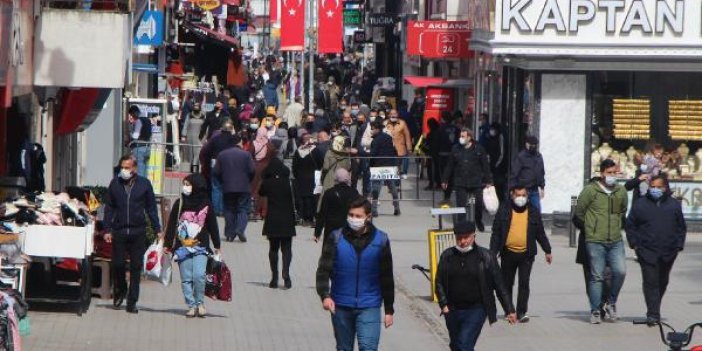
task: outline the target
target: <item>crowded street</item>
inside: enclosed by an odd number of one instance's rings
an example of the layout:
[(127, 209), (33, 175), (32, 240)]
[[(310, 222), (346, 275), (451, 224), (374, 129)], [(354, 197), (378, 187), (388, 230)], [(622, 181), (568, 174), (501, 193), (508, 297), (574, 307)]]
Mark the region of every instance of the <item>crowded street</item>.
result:
[(416, 350), (484, 351), (503, 350), (702, 350), (702, 2), (675, 0), (163, 0), (0, 0), (0, 351), (88, 350), (335, 350), (339, 351)]

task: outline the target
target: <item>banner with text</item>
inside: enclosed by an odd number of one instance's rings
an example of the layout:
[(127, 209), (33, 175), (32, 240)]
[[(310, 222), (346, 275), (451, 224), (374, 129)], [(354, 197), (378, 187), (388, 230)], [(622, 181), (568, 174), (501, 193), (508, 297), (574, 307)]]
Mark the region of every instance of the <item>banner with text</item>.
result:
[(408, 21), (407, 27), (407, 53), (410, 55), (417, 55), (429, 58), (468, 58), (472, 57), (472, 52), (469, 48), (469, 43), (471, 36), (470, 26), (468, 21)]

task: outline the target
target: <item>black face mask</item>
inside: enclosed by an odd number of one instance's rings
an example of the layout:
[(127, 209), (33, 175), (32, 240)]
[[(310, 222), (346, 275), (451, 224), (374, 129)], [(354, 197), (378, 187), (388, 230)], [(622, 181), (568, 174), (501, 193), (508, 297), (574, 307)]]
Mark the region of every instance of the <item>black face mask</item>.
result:
[(530, 145), (527, 150), (531, 153), (534, 154), (537, 152), (537, 146), (531, 145)]
[(305, 124), (305, 128), (309, 130), (313, 129), (314, 125), (314, 122), (306, 122)]

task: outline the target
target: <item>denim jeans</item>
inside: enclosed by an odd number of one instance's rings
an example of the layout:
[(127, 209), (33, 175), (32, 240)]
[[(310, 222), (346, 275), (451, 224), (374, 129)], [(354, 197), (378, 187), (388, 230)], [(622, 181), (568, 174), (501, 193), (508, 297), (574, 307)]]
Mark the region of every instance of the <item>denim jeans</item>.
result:
[(403, 157), (400, 161), (400, 174), (404, 175), (408, 174), (409, 166), (410, 162), (410, 158), (406, 156), (407, 157)]
[(372, 207), (373, 213), (377, 213), (378, 203), (378, 199), (380, 195), (383, 186), (386, 185), (389, 189), (393, 199), (393, 203), (395, 210), (399, 210), (400, 208), (398, 189), (398, 185), (396, 180), (372, 180), (371, 183), (372, 203)]
[(539, 211), (541, 210), (540, 201), (541, 197), (540, 196), (540, 189), (539, 186), (528, 189), (528, 199), (533, 208), (538, 209)]
[(225, 229), (224, 228), (225, 237), (233, 239), (238, 236), (240, 239), (246, 239), (245, 232), (247, 227), (249, 214), (251, 203), (251, 193), (224, 193), (224, 207)]
[(211, 177), (212, 199), (212, 205), (214, 211), (217, 216), (221, 216), (224, 211), (223, 196), (222, 183), (218, 180), (216, 176), (212, 175)]
[(179, 268), (181, 279), (181, 285), (186, 304), (191, 308), (193, 308), (204, 303), (206, 277), (207, 255), (198, 255), (184, 260), (179, 263)]
[(450, 310), (445, 317), (446, 323), (450, 338), (450, 347), (451, 351), (473, 351), (478, 339), (486, 319), (486, 312), (483, 306), (478, 306), (468, 309)]
[(362, 196), (367, 197), (371, 192), (370, 168), (370, 159), (360, 159), (359, 171), (362, 176)]
[(137, 162), (137, 174), (143, 177), (147, 177), (148, 171), (148, 162), (150, 155), (150, 146), (141, 144), (140, 146), (137, 146), (132, 149), (132, 155), (136, 158)]
[(602, 301), (602, 295), (605, 267), (610, 266), (612, 274), (612, 280), (610, 294), (608, 298), (609, 304), (613, 305), (617, 303), (617, 298), (623, 285), (626, 273), (624, 242), (622, 240), (612, 243), (597, 243), (587, 242), (586, 247), (590, 263), (591, 277), (589, 284), (589, 296), (591, 311), (599, 311)]
[(358, 338), (358, 351), (377, 351), (379, 343), (381, 328), (381, 312), (380, 308), (364, 308), (360, 309), (354, 308), (349, 308), (337, 306), (334, 314), (332, 314), (332, 322), (337, 346), (336, 351), (353, 351), (355, 339)]

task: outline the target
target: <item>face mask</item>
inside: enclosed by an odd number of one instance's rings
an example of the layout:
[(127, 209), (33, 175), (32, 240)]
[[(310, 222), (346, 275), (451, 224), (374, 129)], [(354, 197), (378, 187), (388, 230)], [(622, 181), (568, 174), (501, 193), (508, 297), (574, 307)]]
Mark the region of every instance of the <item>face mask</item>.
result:
[(655, 200), (656, 200), (660, 199), (663, 195), (664, 193), (662, 189), (658, 188), (650, 188), (649, 191), (650, 196)]
[(495, 136), (497, 135), (497, 131), (493, 130), (492, 130), (489, 132), (490, 136)]
[(338, 131), (334, 131), (330, 134), (334, 137), (339, 136), (340, 133)]
[(359, 112), (359, 110), (357, 109), (352, 109), (351, 112), (353, 116), (354, 114), (354, 116), (358, 114)]
[(640, 167), (641, 172), (645, 172), (643, 173), (647, 172), (648, 168), (648, 165), (644, 164), (643, 163)]
[(463, 137), (459, 138), (459, 141), (460, 145), (464, 145), (468, 144), (468, 139), (466, 138), (461, 138)]
[(269, 128), (273, 127), (273, 122), (267, 122), (266, 125), (267, 128)]
[(605, 176), (605, 184), (610, 187), (614, 186), (616, 184), (616, 180), (617, 178), (613, 176)]
[(466, 253), (470, 252), (473, 248), (473, 246), (472, 245), (465, 247), (461, 247), (458, 245), (455, 246), (455, 247), (458, 251), (462, 253)]
[(347, 222), (349, 226), (349, 228), (355, 231), (358, 231), (364, 228), (366, 221), (365, 219), (354, 218), (352, 217), (347, 217)]
[(254, 102), (254, 98), (249, 98), (249, 103), (253, 103)]
[(526, 196), (520, 196), (513, 199), (514, 204), (518, 207), (521, 208), (525, 207), (527, 205), (527, 201), (528, 201)]
[(385, 119), (385, 115), (384, 114), (380, 114), (379, 116), (381, 119)]
[(122, 168), (119, 175), (122, 179), (127, 180), (131, 179), (133, 175), (134, 174), (130, 171), (132, 170)]
[(305, 124), (305, 128), (308, 130), (309, 130), (313, 129), (314, 125), (314, 122), (308, 122)]
[(528, 145), (527, 148), (528, 151), (532, 153), (536, 153), (537, 147), (536, 145)]
[(192, 194), (192, 190), (193, 190), (192, 186), (184, 185), (182, 188), (182, 194), (186, 196), (188, 196)]
[(340, 109), (343, 110), (345, 110), (347, 107), (347, 105), (340, 105)]
[(250, 124), (249, 127), (252, 130), (257, 130), (259, 126), (258, 124)]
[(390, 117), (390, 121), (392, 122), (396, 122), (398, 121), (398, 117)]
[(196, 112), (194, 113), (198, 113), (202, 110), (200, 108), (196, 108), (192, 111)]
[(370, 121), (373, 122), (375, 121), (377, 117), (375, 116), (370, 116)]

